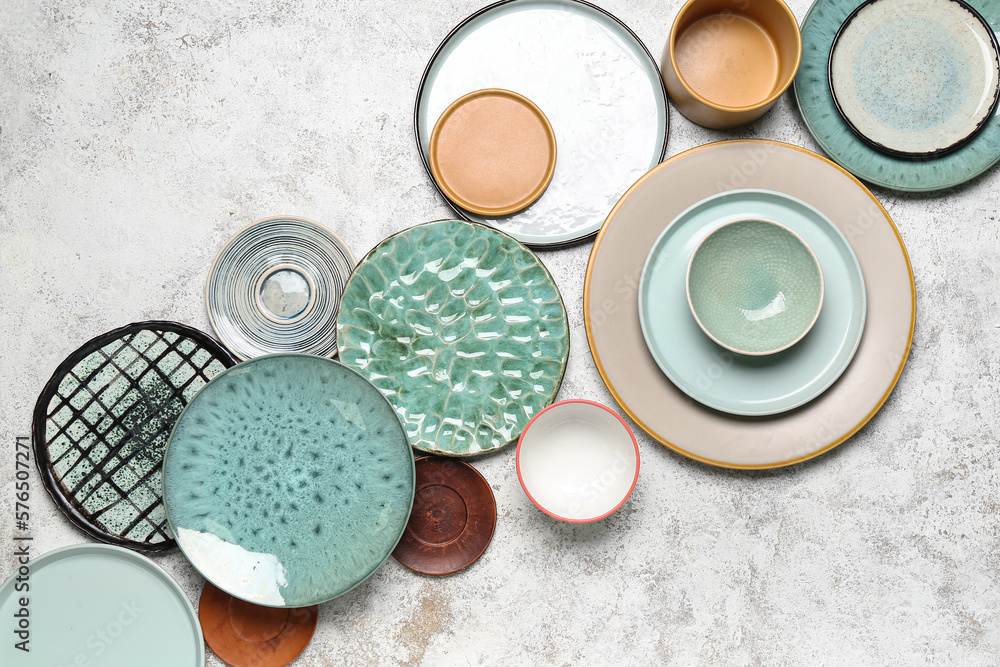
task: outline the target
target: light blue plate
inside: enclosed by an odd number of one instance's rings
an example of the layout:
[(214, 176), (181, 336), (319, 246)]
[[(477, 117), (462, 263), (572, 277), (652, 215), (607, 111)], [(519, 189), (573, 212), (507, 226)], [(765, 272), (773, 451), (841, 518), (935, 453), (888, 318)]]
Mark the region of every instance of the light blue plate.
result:
[[(736, 190), (704, 199), (681, 213), (659, 236), (644, 265), (639, 287), (639, 313), (642, 332), (651, 354), (668, 378), (690, 397), (714, 409), (738, 415), (759, 416), (780, 413), (805, 404), (825, 391), (846, 370), (860, 343), (866, 315), (866, 293), (863, 275), (851, 245), (838, 228), (818, 210), (791, 196), (764, 190)], [(759, 217), (781, 223), (800, 235), (816, 254), (823, 271), (826, 292), (821, 313), (812, 330), (803, 339), (784, 352), (764, 357), (748, 357), (735, 354), (714, 343), (698, 326), (687, 303), (684, 275), (691, 253), (703, 238), (722, 224), (745, 217)]]
[[(1000, 160), (1000, 108), (985, 124), (982, 130), (962, 146), (937, 158), (917, 160), (893, 156), (873, 148), (852, 131), (837, 109), (830, 87), (828, 68), (830, 50), (840, 26), (860, 4), (860, 0), (816, 0), (803, 21), (801, 29), (803, 48), (801, 64), (794, 83), (795, 96), (801, 113), (811, 134), (829, 157), (860, 178), (874, 184), (901, 191), (933, 191), (961, 184), (981, 174)], [(995, 0), (967, 0), (997, 32), (1000, 27), (1000, 3)]]
[[(104, 667), (203, 667), (205, 659), (201, 627), (190, 602), (178, 585), (158, 566), (149, 559), (124, 548), (110, 545), (82, 544), (50, 551), (30, 560), (28, 577), (16, 570), (0, 589), (0, 615), (4, 620), (4, 638), (0, 645), (0, 665), (26, 667), (60, 667), (66, 665), (88, 665)], [(27, 600), (27, 619), (23, 624), (18, 617)], [(18, 627), (27, 625), (26, 635), (17, 636)], [(15, 646), (26, 639), (27, 653)], [(32, 550), (35, 542), (16, 543)]]

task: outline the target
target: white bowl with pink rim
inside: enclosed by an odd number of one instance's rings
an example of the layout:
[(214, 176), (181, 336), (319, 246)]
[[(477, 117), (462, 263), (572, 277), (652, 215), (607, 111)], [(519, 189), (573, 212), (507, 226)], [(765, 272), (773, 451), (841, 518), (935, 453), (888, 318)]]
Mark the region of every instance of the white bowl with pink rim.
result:
[(611, 515), (624, 504), (634, 490), (639, 470), (639, 450), (635, 436), (618, 413), (601, 404), (586, 400), (566, 400), (552, 404), (533, 417), (523, 431), (517, 445), (516, 464), (519, 481), (530, 501), (548, 515), (565, 522), (581, 523), (597, 521)]

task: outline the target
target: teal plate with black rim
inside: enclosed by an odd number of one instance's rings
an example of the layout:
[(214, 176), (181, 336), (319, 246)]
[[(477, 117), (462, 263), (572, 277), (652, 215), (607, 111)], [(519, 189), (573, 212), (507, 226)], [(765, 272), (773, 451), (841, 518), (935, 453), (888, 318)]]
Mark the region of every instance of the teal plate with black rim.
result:
[[(664, 230), (652, 248), (644, 266), (639, 285), (639, 320), (648, 348), (660, 368), (675, 385), (693, 399), (716, 410), (744, 416), (772, 415), (797, 408), (823, 393), (846, 370), (860, 343), (866, 317), (866, 293), (863, 273), (849, 241), (829, 219), (813, 207), (793, 197), (777, 192), (750, 189), (732, 191), (702, 200), (680, 214)], [(823, 272), (825, 291), (821, 313), (809, 333), (788, 349), (772, 355), (753, 357), (736, 354), (715, 343), (699, 327), (688, 305), (685, 286), (686, 268), (691, 254), (702, 239), (725, 223), (754, 216), (780, 223), (798, 234), (815, 253)]]
[[(841, 26), (860, 4), (858, 0), (816, 0), (802, 22), (801, 30), (803, 45), (802, 61), (794, 83), (795, 96), (802, 116), (811, 134), (828, 156), (856, 176), (873, 184), (900, 191), (933, 191), (959, 185), (980, 175), (1000, 160), (1000, 108), (987, 120), (981, 131), (959, 148), (939, 156), (921, 160), (895, 156), (872, 147), (853, 131), (838, 111), (830, 85), (828, 68), (831, 48)], [(966, 0), (969, 4), (981, 14), (995, 32), (1000, 28), (1000, 4), (992, 0)]]
[[(7, 666), (46, 667), (89, 665), (108, 667), (204, 667), (205, 655), (201, 626), (187, 597), (170, 576), (149, 559), (118, 546), (95, 544), (81, 544), (54, 550), (36, 557), (28, 563), (29, 575), (15, 571), (0, 588), (0, 613), (4, 620), (4, 639), (0, 644), (0, 664)], [(18, 616), (27, 608), (25, 622)], [(34, 542), (21, 542), (30, 550)], [(26, 652), (17, 647), (25, 641)]]
[(164, 504), (177, 543), (192, 565), (218, 588), (247, 602), (272, 607), (302, 607), (325, 602), (350, 590), (372, 575), (388, 557), (405, 530), (414, 497), (415, 469), (406, 434), (391, 405), (369, 381), (355, 371), (335, 361), (311, 355), (285, 354), (259, 357), (229, 369), (206, 386), (185, 409), (174, 428), (164, 459)]
[(345, 287), (337, 327), (340, 360), (367, 376), (386, 396), (403, 420), (412, 447), (431, 453), (449, 456), (468, 456), (500, 448), (517, 439), (531, 418), (555, 399), (566, 369), (570, 340), (566, 312), (556, 283), (539, 258), (511, 236), (481, 224), (452, 220), (421, 224), (387, 238), (361, 261)]

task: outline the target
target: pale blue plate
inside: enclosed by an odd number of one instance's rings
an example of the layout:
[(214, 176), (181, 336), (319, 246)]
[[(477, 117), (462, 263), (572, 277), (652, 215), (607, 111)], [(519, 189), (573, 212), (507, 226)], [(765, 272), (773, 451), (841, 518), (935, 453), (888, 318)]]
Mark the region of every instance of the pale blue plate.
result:
[[(201, 627), (192, 605), (177, 583), (150, 559), (118, 546), (98, 544), (80, 544), (54, 550), (33, 558), (28, 565), (30, 576), (15, 570), (0, 589), (0, 613), (4, 620), (4, 638), (0, 646), (0, 665), (7, 667), (60, 667), (66, 665), (87, 665), (98, 667), (204, 667), (205, 653)], [(25, 541), (16, 543), (32, 552), (36, 543)], [(26, 613), (28, 619), (22, 624), (18, 617)], [(21, 636), (17, 631), (24, 625), (28, 627)]]
[[(804, 120), (811, 134), (829, 157), (860, 178), (874, 184), (901, 191), (933, 191), (961, 184), (983, 173), (1000, 159), (1000, 120), (995, 113), (985, 124), (982, 130), (964, 145), (939, 157), (923, 160), (917, 160), (890, 155), (874, 148), (859, 137), (847, 124), (837, 109), (829, 84), (828, 65), (831, 46), (841, 26), (862, 0), (816, 0), (803, 20), (801, 30), (803, 46), (802, 60), (794, 84), (795, 97)], [(967, 0), (985, 19), (996, 32), (1000, 26), (1000, 4), (995, 0)]]
[[(847, 368), (860, 343), (866, 315), (866, 291), (862, 272), (851, 245), (839, 229), (818, 210), (791, 196), (764, 190), (737, 190), (704, 199), (680, 214), (660, 235), (646, 260), (640, 281), (639, 310), (641, 329), (651, 354), (668, 378), (690, 397), (714, 409), (738, 415), (759, 416), (780, 413), (801, 406), (824, 392)], [(800, 235), (816, 254), (823, 271), (826, 292), (821, 313), (812, 330), (789, 350), (764, 357), (750, 357), (734, 354), (712, 341), (698, 326), (690, 310), (685, 292), (685, 272), (691, 253), (703, 238), (723, 223), (747, 217), (759, 217), (781, 223)]]

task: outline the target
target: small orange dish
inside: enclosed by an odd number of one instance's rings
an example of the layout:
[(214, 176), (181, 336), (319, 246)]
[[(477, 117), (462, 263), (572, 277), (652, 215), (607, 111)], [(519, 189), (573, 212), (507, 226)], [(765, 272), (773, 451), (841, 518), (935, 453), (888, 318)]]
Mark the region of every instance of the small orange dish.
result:
[(513, 214), (529, 206), (541, 197), (553, 177), (557, 154), (555, 134), (550, 123), (539, 107), (522, 95), (504, 89), (483, 89), (468, 94), (455, 101), (443, 112), (435, 125), (430, 138), (429, 161), (432, 174), (444, 194), (458, 206), (472, 213), (489, 217), (499, 217)]

